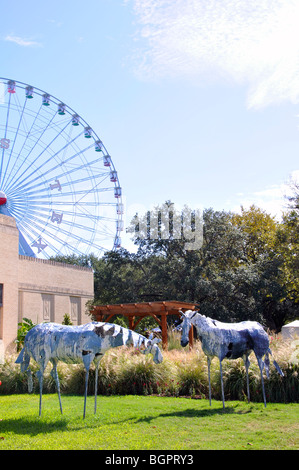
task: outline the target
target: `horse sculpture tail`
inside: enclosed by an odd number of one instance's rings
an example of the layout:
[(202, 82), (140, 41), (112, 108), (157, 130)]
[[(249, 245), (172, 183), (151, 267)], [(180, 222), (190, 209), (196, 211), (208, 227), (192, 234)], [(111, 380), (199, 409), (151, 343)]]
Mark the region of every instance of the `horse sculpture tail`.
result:
[[(265, 368), (267, 376), (268, 378), (269, 376), (269, 367), (270, 363), (269, 354), (273, 357), (272, 352), (270, 348), (269, 347), (265, 355), (265, 359), (264, 364), (265, 362)], [(283, 378), (284, 374), (280, 368), (277, 362), (273, 359), (273, 363), (278, 373), (279, 373)]]
[(31, 393), (33, 389), (33, 383), (31, 370), (29, 366), (30, 360), (30, 356), (27, 352), (25, 346), (21, 351), (17, 359), (16, 359), (15, 363), (20, 364), (21, 364), (21, 372), (26, 372), (28, 379), (28, 389), (29, 393)]

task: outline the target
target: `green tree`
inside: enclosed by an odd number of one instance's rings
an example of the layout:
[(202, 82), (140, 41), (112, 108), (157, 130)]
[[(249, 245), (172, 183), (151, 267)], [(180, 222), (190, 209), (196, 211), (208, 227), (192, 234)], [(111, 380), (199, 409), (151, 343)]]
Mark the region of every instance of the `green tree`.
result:
[(278, 222), (276, 222), (274, 217), (271, 216), (264, 211), (253, 205), (247, 210), (241, 205), (241, 214), (233, 214), (232, 219), (233, 224), (240, 228), (244, 236), (243, 238), (244, 258), (250, 262), (256, 262), (267, 254), (272, 254), (275, 246), (276, 234), (278, 226)]
[(244, 258), (247, 264), (253, 264), (255, 269), (259, 269), (260, 281), (258, 285), (259, 306), (262, 316), (268, 327), (275, 331), (279, 331), (287, 319), (292, 319), (296, 313), (296, 294), (298, 297), (298, 269), (296, 265), (298, 258), (298, 218), (294, 210), (285, 214), (282, 221), (278, 222), (268, 214), (252, 205), (248, 211), (241, 207), (241, 214), (233, 215), (233, 222), (244, 232)]
[[(276, 257), (280, 262), (280, 275), (281, 283), (286, 287), (286, 299), (293, 301), (297, 308), (299, 304), (299, 211), (292, 210), (283, 215), (283, 219), (278, 229), (276, 239)], [(298, 310), (296, 307), (296, 312), (298, 316)]]
[(280, 223), (259, 208), (252, 206), (247, 210), (241, 208), (241, 214), (205, 209), (202, 215), (202, 236), (200, 245), (195, 249), (187, 249), (187, 244), (195, 238), (198, 221), (195, 212), (186, 207), (179, 213), (175, 211), (172, 203), (168, 201), (161, 206), (157, 206), (150, 214), (139, 215), (132, 222), (128, 230), (135, 236), (136, 252), (131, 253), (124, 249), (107, 252), (100, 259), (93, 256), (64, 258), (58, 260), (92, 267), (94, 272), (95, 292), (94, 303), (103, 304), (124, 303), (163, 300), (173, 300), (190, 301), (199, 304), (202, 314), (224, 321), (240, 321), (248, 319), (260, 321), (273, 330), (278, 331), (287, 319), (292, 319), (298, 310), (298, 260), (299, 256), (298, 223), (299, 213), (294, 209), (289, 211)]

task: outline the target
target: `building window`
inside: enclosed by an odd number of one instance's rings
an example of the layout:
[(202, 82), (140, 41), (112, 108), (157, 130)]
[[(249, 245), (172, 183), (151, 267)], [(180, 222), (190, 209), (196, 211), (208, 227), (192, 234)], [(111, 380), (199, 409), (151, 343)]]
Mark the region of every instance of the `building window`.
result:
[(43, 310), (43, 321), (48, 322), (53, 322), (54, 320), (54, 296), (49, 294), (42, 294)]
[(80, 324), (81, 322), (81, 299), (78, 297), (70, 297), (70, 302), (71, 306), (70, 311), (71, 309), (71, 321), (75, 324)]
[(0, 284), (0, 309), (3, 305), (3, 284)]

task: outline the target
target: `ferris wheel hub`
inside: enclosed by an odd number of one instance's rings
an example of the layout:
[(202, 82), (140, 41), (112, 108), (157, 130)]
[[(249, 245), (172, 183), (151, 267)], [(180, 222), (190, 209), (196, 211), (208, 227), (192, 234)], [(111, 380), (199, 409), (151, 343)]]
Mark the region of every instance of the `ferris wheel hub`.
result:
[(2, 191), (0, 191), (0, 206), (3, 205), (5, 205), (7, 201), (7, 198), (4, 192)]

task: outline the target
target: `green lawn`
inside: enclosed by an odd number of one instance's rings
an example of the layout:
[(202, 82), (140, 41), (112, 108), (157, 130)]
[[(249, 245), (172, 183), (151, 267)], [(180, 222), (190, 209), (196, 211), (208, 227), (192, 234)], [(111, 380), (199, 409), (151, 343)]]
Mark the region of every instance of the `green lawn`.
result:
[(267, 409), (260, 403), (226, 402), (226, 409), (222, 410), (222, 403), (213, 399), (211, 408), (207, 400), (199, 400), (184, 398), (145, 396), (98, 396), (98, 414), (93, 413), (93, 397), (88, 397), (86, 419), (82, 419), (84, 398), (80, 396), (62, 396), (63, 415), (60, 414), (57, 394), (43, 395), (43, 408), (42, 417), (38, 417), (39, 395), (18, 395), (0, 396), (0, 450), (64, 450), (168, 450), (227, 449), (299, 450), (299, 404), (267, 404)]

